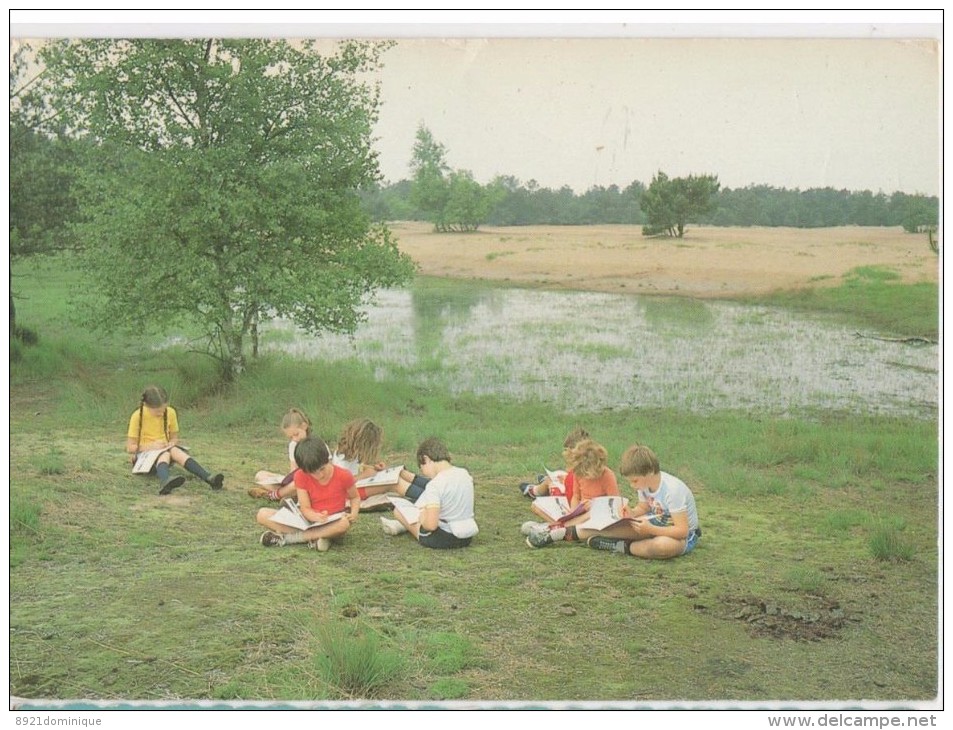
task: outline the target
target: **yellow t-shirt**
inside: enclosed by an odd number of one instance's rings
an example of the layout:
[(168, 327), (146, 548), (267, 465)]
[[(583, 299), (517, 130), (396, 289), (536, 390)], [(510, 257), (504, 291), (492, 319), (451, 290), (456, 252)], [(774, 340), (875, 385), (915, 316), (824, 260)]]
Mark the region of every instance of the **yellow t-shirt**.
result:
[[(170, 406), (166, 408), (166, 418), (153, 416), (147, 408), (141, 409), (142, 417), (142, 427), (140, 433), (140, 409), (136, 409), (131, 416), (127, 437), (133, 439), (138, 439), (139, 444), (147, 444), (158, 441), (168, 441), (172, 434), (178, 434), (179, 428), (175, 409)], [(162, 429), (165, 421), (166, 431)]]

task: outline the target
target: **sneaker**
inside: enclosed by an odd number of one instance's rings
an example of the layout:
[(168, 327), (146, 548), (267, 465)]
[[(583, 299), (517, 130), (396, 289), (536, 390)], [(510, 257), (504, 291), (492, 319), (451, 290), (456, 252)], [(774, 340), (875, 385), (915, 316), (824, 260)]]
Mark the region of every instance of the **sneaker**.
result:
[(536, 548), (540, 548), (554, 543), (554, 538), (551, 531), (548, 526), (541, 523), (536, 523), (540, 527), (531, 529), (526, 539), (526, 544), (531, 547)]
[(170, 478), (161, 485), (159, 495), (168, 495), (174, 490), (185, 484), (185, 476), (177, 476)]
[(326, 552), (330, 549), (331, 545), (331, 540), (327, 538), (321, 538), (309, 542), (308, 545), (309, 548), (317, 550), (319, 552)]
[(282, 535), (272, 531), (265, 531), (260, 537), (260, 542), (264, 547), (284, 546), (284, 539)]
[(544, 523), (533, 521), (527, 521), (522, 524), (520, 529), (521, 535), (528, 536), (532, 532), (543, 527)]
[(380, 519), (383, 531), (386, 534), (394, 536), (399, 535), (408, 530), (397, 520), (381, 517)]
[(224, 478), (223, 474), (219, 473), (210, 478), (208, 482), (212, 490), (217, 491), (223, 489), (223, 484)]
[(527, 482), (522, 482), (519, 486), (520, 491), (523, 496), (531, 499), (535, 499), (535, 485)]
[(599, 550), (615, 552), (623, 555), (627, 553), (627, 548), (626, 541), (621, 538), (598, 536), (591, 536), (587, 541), (588, 547)]

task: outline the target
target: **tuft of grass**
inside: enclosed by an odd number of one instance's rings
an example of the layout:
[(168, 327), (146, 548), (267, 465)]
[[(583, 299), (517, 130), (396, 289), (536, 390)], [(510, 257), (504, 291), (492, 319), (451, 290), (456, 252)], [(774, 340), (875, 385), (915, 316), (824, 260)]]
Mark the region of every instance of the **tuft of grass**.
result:
[(316, 660), (317, 669), (323, 680), (343, 697), (351, 699), (371, 699), (380, 697), (382, 689), (402, 676), (406, 670), (404, 659), (398, 651), (383, 647), (377, 635), (369, 630), (356, 629), (341, 623), (331, 622), (321, 626), (318, 631), (320, 654)]
[(786, 571), (783, 577), (784, 585), (790, 590), (807, 593), (815, 593), (823, 586), (825, 579), (822, 573), (813, 567), (797, 565)]
[(49, 451), (45, 454), (37, 457), (36, 466), (37, 472), (41, 475), (50, 476), (63, 474), (65, 471), (65, 464), (62, 453), (54, 447), (51, 447)]
[(876, 560), (887, 562), (907, 562), (913, 559), (915, 552), (914, 546), (902, 533), (902, 528), (886, 522), (880, 522), (875, 527), (869, 538), (868, 544), (871, 553)]

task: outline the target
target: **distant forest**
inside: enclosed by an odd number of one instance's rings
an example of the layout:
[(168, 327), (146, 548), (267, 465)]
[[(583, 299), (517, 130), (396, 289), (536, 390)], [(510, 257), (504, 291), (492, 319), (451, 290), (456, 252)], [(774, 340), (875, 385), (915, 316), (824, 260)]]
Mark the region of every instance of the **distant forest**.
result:
[[(849, 225), (872, 226), (900, 226), (911, 232), (938, 225), (939, 203), (938, 197), (915, 194), (840, 190), (830, 187), (802, 190), (781, 188), (765, 185), (751, 185), (743, 188), (721, 188), (714, 197), (714, 209), (689, 222), (697, 225), (791, 227), (815, 228)], [(494, 201), (483, 223), (498, 226), (538, 225), (645, 224), (645, 220), (639, 203), (646, 186), (637, 180), (624, 188), (595, 186), (580, 195), (567, 186), (556, 189), (540, 187), (532, 180), (524, 184), (512, 177), (500, 177), (485, 187)], [(429, 220), (412, 202), (413, 180), (401, 180), (362, 191), (363, 208), (374, 220)]]

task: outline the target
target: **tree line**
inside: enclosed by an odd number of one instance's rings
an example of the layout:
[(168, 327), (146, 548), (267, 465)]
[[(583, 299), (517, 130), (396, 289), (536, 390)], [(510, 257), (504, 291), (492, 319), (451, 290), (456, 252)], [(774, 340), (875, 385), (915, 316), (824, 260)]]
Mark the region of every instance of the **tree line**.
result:
[[(763, 185), (751, 185), (741, 188), (722, 188), (710, 198), (714, 210), (696, 215), (689, 222), (702, 225), (818, 228), (847, 225), (901, 227), (911, 233), (938, 224), (939, 197), (920, 194), (851, 191), (830, 187), (801, 190)], [(642, 207), (646, 185), (636, 180), (623, 188), (613, 185), (592, 187), (582, 193), (576, 193), (567, 185), (557, 189), (542, 187), (534, 180), (523, 182), (511, 176), (502, 176), (485, 186), (493, 202), (480, 224), (494, 226), (618, 224), (646, 225), (648, 221)], [(361, 192), (364, 209), (378, 221), (400, 220), (433, 221), (428, 212), (414, 205), (412, 180), (376, 183)]]
[(432, 222), (437, 231), (473, 231), (483, 224), (498, 226), (545, 225), (641, 224), (645, 235), (683, 236), (687, 223), (723, 226), (778, 226), (811, 228), (848, 225), (871, 226), (901, 226), (912, 233), (938, 224), (939, 204), (938, 197), (896, 192), (891, 195), (826, 187), (803, 190), (755, 184), (741, 188), (722, 188), (716, 175), (692, 175), (672, 178), (660, 170), (647, 185), (637, 179), (625, 186), (594, 186), (579, 195), (566, 185), (556, 189), (542, 187), (533, 179), (524, 183), (514, 176), (501, 175), (481, 186), (468, 170), (452, 170), (447, 162), (447, 149), (421, 124), (411, 154), (411, 179), (390, 183), (376, 183), (361, 190), (364, 209), (378, 221), (415, 220)]

